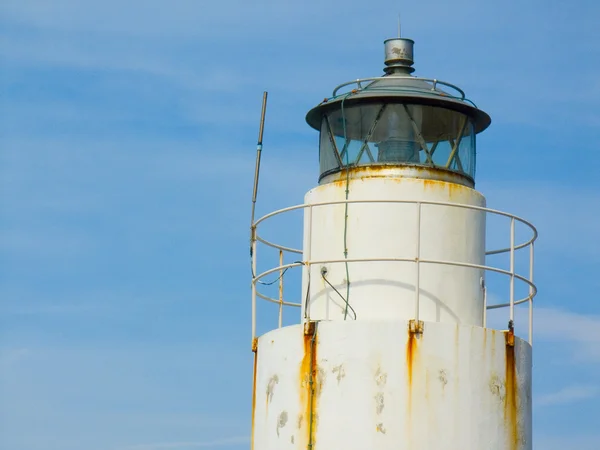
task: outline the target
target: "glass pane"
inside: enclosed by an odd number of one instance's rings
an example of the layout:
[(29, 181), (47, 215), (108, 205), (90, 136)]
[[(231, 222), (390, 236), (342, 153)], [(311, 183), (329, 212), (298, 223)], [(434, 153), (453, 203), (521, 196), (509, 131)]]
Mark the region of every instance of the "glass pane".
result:
[(329, 171), (340, 168), (336, 155), (336, 151), (331, 141), (326, 118), (323, 118), (322, 123), (320, 137), (319, 156), (320, 154), (320, 173), (322, 174)]
[(329, 138), (327, 120), (323, 121), (321, 141), (321, 174), (347, 166), (377, 164), (399, 164), (422, 165), (455, 171), (473, 177), (475, 172), (475, 134), (471, 120), (462, 113), (438, 107), (398, 103), (380, 103), (351, 106), (329, 112), (327, 117), (336, 141), (338, 155), (342, 163), (341, 167), (335, 154), (336, 150)]

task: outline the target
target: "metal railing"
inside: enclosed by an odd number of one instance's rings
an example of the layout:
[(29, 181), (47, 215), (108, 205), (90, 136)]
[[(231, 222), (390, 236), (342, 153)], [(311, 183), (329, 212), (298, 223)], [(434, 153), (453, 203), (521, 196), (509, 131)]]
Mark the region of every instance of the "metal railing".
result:
[[(428, 264), (449, 265), (493, 272), (508, 276), (510, 285), (508, 302), (503, 303), (487, 304), (487, 288), (483, 285), (484, 309), (483, 326), (487, 326), (487, 311), (502, 308), (509, 308), (509, 328), (514, 322), (515, 306), (528, 302), (528, 340), (532, 344), (533, 320), (533, 299), (538, 291), (533, 281), (534, 261), (534, 243), (538, 236), (537, 230), (530, 222), (509, 213), (483, 207), (449, 202), (398, 200), (342, 200), (298, 205), (278, 210), (268, 214), (255, 221), (251, 227), (252, 303), (252, 341), (256, 339), (257, 297), (279, 305), (278, 326), (282, 327), (284, 306), (301, 307), (302, 302), (291, 302), (284, 299), (284, 280), (286, 272), (292, 268), (303, 267), (307, 275), (311, 265), (319, 264), (373, 262), (408, 262), (416, 264), (415, 279), (415, 308), (414, 319), (419, 321), (420, 291), (420, 264)], [(322, 260), (312, 260), (310, 255), (312, 244), (312, 218), (314, 209), (333, 205), (356, 204), (372, 204), (375, 203), (398, 204), (415, 204), (417, 217), (416, 253), (416, 257), (398, 257), (346, 258)], [(510, 246), (505, 248), (486, 250), (485, 256), (509, 253), (509, 270), (493, 266), (474, 264), (466, 262), (429, 259), (422, 259), (420, 246), (421, 238), (421, 218), (423, 205), (453, 207), (483, 212), (487, 214), (506, 217), (510, 220)], [(306, 224), (310, 227), (306, 231), (306, 250), (303, 260), (283, 264), (285, 253), (303, 256), (303, 250), (277, 244), (260, 237), (258, 233), (259, 225), (273, 217), (297, 210), (307, 210)], [(279, 254), (279, 265), (257, 274), (257, 257), (258, 243), (277, 250)], [(529, 249), (529, 270), (526, 276), (516, 273), (515, 268), (515, 255), (517, 250)], [(518, 243), (515, 239), (515, 223), (521, 223), (529, 229), (531, 236), (528, 240)], [(258, 290), (258, 284), (271, 285), (278, 282), (278, 298), (269, 297)], [(515, 299), (515, 279), (528, 285), (528, 295), (519, 299)], [(279, 274), (273, 282), (266, 283), (262, 281), (266, 276)], [(311, 292), (306, 292), (308, 298)]]
[[(401, 91), (414, 92), (414, 91), (446, 97), (449, 97), (475, 105), (470, 100), (466, 98), (465, 92), (457, 86), (448, 82), (436, 79), (410, 76), (404, 77), (382, 76), (384, 77), (373, 77), (357, 79), (340, 84), (334, 89), (331, 98), (336, 98), (342, 95), (346, 95), (363, 91), (374, 91), (383, 90), (388, 91), (391, 89)], [(422, 81), (431, 85), (430, 89), (417, 88), (413, 86), (385, 86), (379, 87), (373, 82), (382, 81), (396, 81), (399, 79), (405, 79), (411, 81)], [(453, 95), (437, 89), (439, 85), (452, 89), (458, 95)], [(348, 91), (340, 92), (343, 88), (347, 88), (355, 85), (356, 87)]]

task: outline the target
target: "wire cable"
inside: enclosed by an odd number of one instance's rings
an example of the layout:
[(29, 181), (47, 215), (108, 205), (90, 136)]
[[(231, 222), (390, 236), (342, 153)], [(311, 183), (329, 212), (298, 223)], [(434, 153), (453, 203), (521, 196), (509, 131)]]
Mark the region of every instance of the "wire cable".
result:
[(350, 309), (351, 310), (355, 320), (357, 319), (357, 315), (355, 311), (352, 307), (347, 300), (339, 291), (326, 277), (325, 273), (321, 273), (323, 279), (338, 295), (344, 302), (346, 306), (345, 311), (345, 319), (347, 314), (348, 309)]
[(304, 307), (304, 319), (308, 319), (308, 308), (310, 297), (311, 272), (310, 267), (309, 267), (307, 273), (308, 271), (308, 275), (306, 295)]
[[(346, 307), (344, 313), (344, 320), (347, 320), (348, 308), (351, 308), (349, 303), (350, 295), (350, 287), (349, 266), (347, 261), (348, 255), (347, 239), (348, 217), (348, 204), (349, 196), (350, 174), (349, 149), (347, 149), (345, 154), (346, 164), (346, 179), (345, 198), (344, 229), (343, 237), (344, 243), (344, 253), (346, 277), (346, 299), (338, 293), (344, 300), (346, 304)], [(347, 136), (346, 121), (344, 105), (345, 101), (354, 92), (350, 91), (342, 100), (341, 105), (342, 120), (345, 146), (348, 140)]]
[[(268, 282), (264, 282), (261, 280), (257, 280), (257, 283), (266, 286), (272, 285), (274, 284), (282, 278), (288, 270), (292, 268), (293, 267), (288, 267), (283, 270), (283, 271), (277, 278), (272, 281)], [(251, 265), (251, 269), (252, 279), (256, 278), (256, 275), (255, 275)], [(304, 262), (300, 261), (293, 261), (294, 264), (299, 264), (304, 265)]]

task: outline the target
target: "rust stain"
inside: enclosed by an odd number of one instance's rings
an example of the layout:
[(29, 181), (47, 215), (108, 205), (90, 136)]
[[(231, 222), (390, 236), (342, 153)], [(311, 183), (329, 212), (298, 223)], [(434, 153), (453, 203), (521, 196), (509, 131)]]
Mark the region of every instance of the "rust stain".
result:
[(407, 373), (409, 388), (412, 386), (413, 372), (413, 367), (415, 355), (417, 350), (416, 333), (410, 332), (409, 330), (408, 334), (408, 338), (406, 346), (406, 355)]
[(483, 345), (484, 355), (487, 355), (487, 334), (488, 336), (487, 328), (484, 328), (483, 333)]
[(412, 394), (413, 376), (415, 361), (417, 357), (418, 345), (417, 339), (419, 334), (412, 330), (409, 323), (408, 336), (406, 347), (406, 368), (407, 366), (408, 394), (407, 403), (408, 409), (409, 421), (412, 416)]
[(317, 363), (317, 353), (318, 343), (316, 331), (316, 324), (310, 321), (305, 328), (303, 336), (303, 356), (300, 367), (300, 400), (301, 408), (303, 412), (299, 419), (299, 426), (306, 417), (306, 433), (305, 437), (306, 445), (302, 445), (302, 447), (314, 448), (317, 423), (317, 403), (320, 392), (321, 386), (322, 375), (319, 371)]
[(449, 202), (450, 201), (459, 201), (464, 198), (465, 194), (470, 191), (472, 191), (472, 189), (461, 184), (445, 181), (437, 180), (426, 179), (422, 180), (425, 191), (427, 189), (434, 190), (438, 192), (444, 190), (447, 192)]
[(505, 348), (506, 369), (505, 378), (506, 376), (505, 387), (506, 390), (504, 408), (504, 414), (508, 432), (508, 438), (510, 446), (510, 450), (517, 450), (519, 442), (518, 415), (518, 391), (517, 393), (518, 385), (517, 381), (514, 340), (514, 334), (512, 331), (504, 332), (506, 345)]
[[(337, 187), (344, 187), (345, 189), (346, 183), (352, 184), (352, 179), (348, 180), (348, 181), (345, 179), (338, 179), (340, 180), (335, 180), (332, 184)], [(345, 178), (345, 175), (344, 176)]]
[(408, 334), (406, 345), (406, 361), (407, 379), (408, 383), (407, 388), (407, 414), (408, 418), (406, 431), (409, 441), (412, 439), (412, 420), (413, 404), (412, 399), (414, 367), (418, 357), (418, 339), (421, 334), (417, 331), (420, 327), (415, 327), (414, 321), (409, 321)]
[[(436, 167), (421, 166), (415, 165), (415, 166), (399, 163), (398, 165), (388, 164), (376, 164), (355, 166), (348, 169), (343, 169), (333, 175), (331, 183), (337, 186), (345, 186), (349, 177), (350, 180), (376, 178), (387, 178), (398, 181), (408, 178), (411, 179), (420, 179), (424, 181), (430, 181), (434, 183), (451, 184), (470, 183), (469, 178), (457, 173)], [(402, 172), (394, 172), (394, 169), (404, 169), (410, 167), (410, 176), (402, 175)], [(447, 181), (438, 180), (430, 180), (437, 175)], [(461, 186), (463, 190), (470, 188)]]
[(252, 405), (251, 428), (251, 450), (255, 449), (254, 448), (254, 441), (255, 419), (256, 393), (257, 366), (258, 347), (253, 345), (254, 351), (254, 356), (253, 379), (253, 384)]

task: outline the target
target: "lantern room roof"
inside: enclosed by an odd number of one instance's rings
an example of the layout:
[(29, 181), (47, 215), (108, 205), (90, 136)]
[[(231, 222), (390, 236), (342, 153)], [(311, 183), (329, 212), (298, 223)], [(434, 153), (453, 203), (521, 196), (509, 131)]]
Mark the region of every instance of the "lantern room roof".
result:
[(331, 96), (309, 111), (306, 117), (307, 124), (319, 131), (323, 114), (347, 106), (357, 106), (370, 103), (392, 103), (415, 104), (441, 107), (465, 114), (472, 119), (474, 126), (474, 131), (478, 133), (486, 129), (491, 123), (490, 116), (465, 97), (464, 91), (452, 84), (435, 79), (416, 77), (412, 76), (412, 47), (413, 41), (409, 39), (398, 38), (385, 40), (386, 52), (386, 74), (380, 77), (360, 79), (344, 83), (336, 87)]

